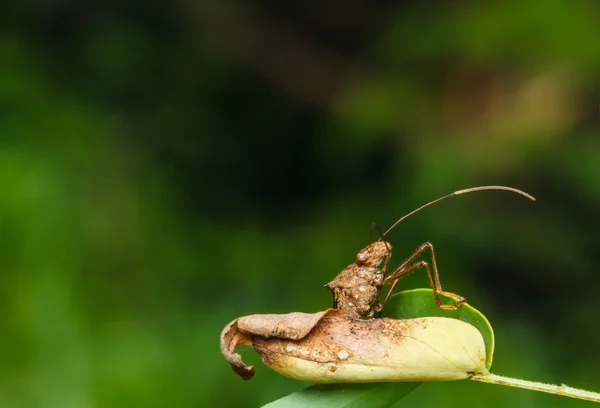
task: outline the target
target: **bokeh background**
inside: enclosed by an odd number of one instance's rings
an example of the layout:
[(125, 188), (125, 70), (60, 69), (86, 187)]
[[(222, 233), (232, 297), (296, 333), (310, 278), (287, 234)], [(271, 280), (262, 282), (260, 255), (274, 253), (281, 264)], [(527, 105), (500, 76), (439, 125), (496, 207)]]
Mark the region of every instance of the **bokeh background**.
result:
[[(331, 305), (331, 294), (323, 287), (368, 243), (371, 220), (384, 227), (423, 203), (455, 190), (482, 184), (502, 184), (524, 189), (539, 200), (534, 203), (506, 192), (481, 192), (445, 201), (410, 218), (390, 235), (396, 265), (423, 241), (434, 242), (444, 289), (460, 293), (490, 318), (497, 334), (495, 373), (600, 390), (599, 264), (600, 190), (600, 7), (592, 0), (470, 1), (242, 1), (104, 2), (73, 0), (4, 0), (0, 6), (0, 407), (257, 407), (305, 386), (264, 368), (251, 349), (243, 357), (257, 366), (257, 377), (247, 383), (234, 375), (218, 350), (219, 331), (232, 319), (245, 314), (321, 310)], [(486, 407), (583, 407), (590, 403), (477, 383), (424, 384), (403, 401), (403, 406)], [(408, 277), (401, 287), (427, 287), (424, 273)]]

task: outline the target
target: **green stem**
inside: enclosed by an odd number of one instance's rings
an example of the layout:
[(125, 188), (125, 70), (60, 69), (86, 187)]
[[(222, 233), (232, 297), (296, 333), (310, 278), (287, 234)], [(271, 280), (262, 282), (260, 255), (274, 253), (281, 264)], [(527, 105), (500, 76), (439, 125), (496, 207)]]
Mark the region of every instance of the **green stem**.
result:
[(560, 395), (578, 399), (586, 400), (600, 403), (600, 393), (593, 392), (577, 389), (564, 385), (555, 385), (518, 379), (488, 373), (486, 374), (476, 374), (470, 377), (471, 380), (526, 389)]

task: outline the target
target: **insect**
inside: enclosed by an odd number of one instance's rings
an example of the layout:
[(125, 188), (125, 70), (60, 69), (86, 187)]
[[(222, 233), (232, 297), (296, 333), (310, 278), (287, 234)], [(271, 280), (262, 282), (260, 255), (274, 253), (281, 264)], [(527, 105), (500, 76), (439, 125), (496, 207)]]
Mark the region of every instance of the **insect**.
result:
[[(437, 264), (433, 245), (429, 242), (423, 243), (407, 258), (397, 267), (389, 273), (387, 271), (392, 253), (392, 245), (385, 240), (386, 235), (408, 217), (425, 208), (447, 198), (468, 193), (485, 190), (503, 190), (519, 194), (535, 202), (534, 197), (520, 190), (511, 187), (499, 186), (481, 186), (456, 191), (429, 202), (416, 209), (399, 219), (383, 233), (377, 241), (372, 242), (373, 231), (377, 226), (372, 223), (369, 245), (358, 252), (354, 262), (339, 273), (336, 278), (324, 286), (331, 290), (334, 302), (333, 307), (340, 310), (348, 317), (352, 319), (367, 320), (377, 317), (399, 281), (405, 276), (419, 269), (425, 269), (432, 289), (436, 304), (439, 308), (453, 310), (466, 301), (464, 298), (456, 294), (444, 291), (440, 282)], [(452, 305), (442, 304), (439, 296), (440, 292), (457, 300)], [(380, 301), (383, 285), (390, 285), (382, 301)], [(419, 258), (428, 252), (430, 255), (431, 263)]]

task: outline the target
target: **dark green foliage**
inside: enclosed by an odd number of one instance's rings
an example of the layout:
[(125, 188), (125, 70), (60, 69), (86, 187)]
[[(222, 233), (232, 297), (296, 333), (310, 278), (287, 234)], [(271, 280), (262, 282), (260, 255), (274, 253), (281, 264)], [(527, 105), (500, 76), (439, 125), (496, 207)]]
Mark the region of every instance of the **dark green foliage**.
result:
[[(582, 0), (547, 2), (360, 2), (353, 8), (345, 2), (258, 2), (229, 7), (227, 2), (153, 2), (9, 1), (0, 4), (0, 284), (0, 407), (141, 407), (260, 406), (304, 387), (261, 366), (251, 350), (243, 358), (258, 364), (256, 378), (246, 383), (235, 376), (218, 351), (219, 331), (235, 317), (247, 314), (321, 310), (331, 305), (331, 296), (323, 287), (367, 244), (370, 221), (385, 227), (423, 202), (458, 189), (481, 184), (504, 184), (523, 189), (539, 199), (535, 204), (503, 192), (487, 192), (454, 198), (413, 216), (388, 236), (394, 247), (393, 266), (427, 239), (435, 245), (443, 287), (464, 296), (486, 314), (496, 330), (495, 372), (596, 389), (600, 356), (590, 344), (600, 344), (596, 288), (600, 285), (598, 240), (600, 180), (598, 101), (600, 54), (596, 3)], [(549, 395), (523, 396), (523, 392), (463, 383), (424, 385), (404, 399), (418, 406), (468, 407), (485, 401), (487, 407), (549, 406)], [(402, 281), (400, 289), (428, 286), (423, 272)], [(576, 406), (577, 402), (564, 399), (552, 406)]]

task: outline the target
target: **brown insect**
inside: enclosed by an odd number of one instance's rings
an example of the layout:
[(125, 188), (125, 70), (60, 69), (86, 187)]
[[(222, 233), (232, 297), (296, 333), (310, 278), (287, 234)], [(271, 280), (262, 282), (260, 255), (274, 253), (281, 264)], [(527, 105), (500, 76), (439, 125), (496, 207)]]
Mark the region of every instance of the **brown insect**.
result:
[[(421, 245), (405, 260), (388, 275), (387, 271), (392, 253), (392, 246), (384, 239), (388, 233), (404, 220), (415, 213), (429, 206), (447, 198), (476, 191), (489, 190), (503, 190), (512, 192), (522, 195), (531, 200), (535, 201), (534, 197), (518, 189), (502, 186), (481, 186), (457, 191), (434, 200), (416, 209), (402, 217), (384, 232), (376, 242), (372, 242), (372, 235), (375, 224), (371, 226), (370, 244), (357, 253), (355, 262), (351, 264), (338, 274), (334, 280), (324, 286), (332, 291), (334, 302), (333, 307), (340, 310), (348, 317), (352, 319), (368, 320), (378, 316), (400, 279), (412, 272), (423, 268), (426, 270), (437, 306), (443, 309), (456, 309), (458, 305), (466, 302), (464, 298), (456, 294), (444, 291), (440, 282), (438, 270), (433, 246), (430, 242), (426, 242)], [(451, 296), (457, 300), (453, 305), (442, 304), (439, 297), (440, 293)], [(380, 301), (382, 287), (387, 284), (391, 285), (382, 301)], [(430, 252), (431, 264), (419, 258), (428, 251)]]

